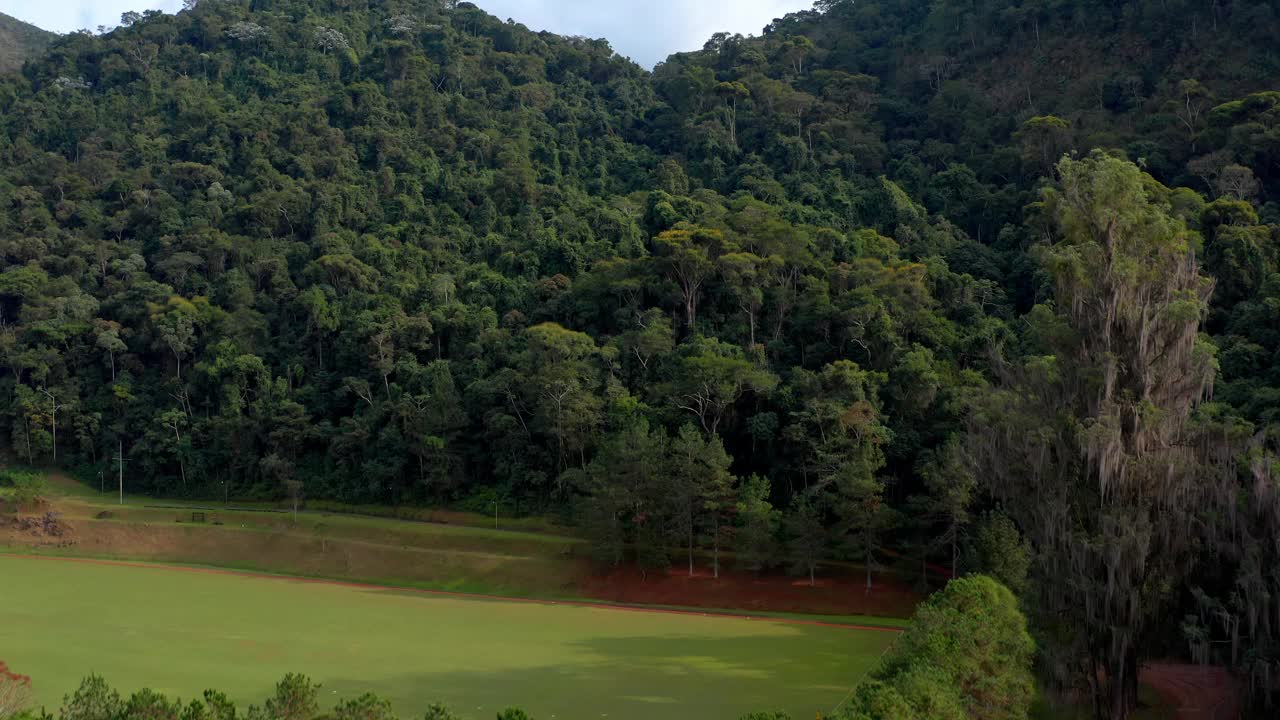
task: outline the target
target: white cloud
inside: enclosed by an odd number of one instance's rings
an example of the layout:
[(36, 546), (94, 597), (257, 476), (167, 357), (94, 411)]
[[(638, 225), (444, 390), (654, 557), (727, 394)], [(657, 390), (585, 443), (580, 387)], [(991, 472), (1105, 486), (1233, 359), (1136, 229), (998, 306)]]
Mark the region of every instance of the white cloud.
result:
[[(715, 31), (757, 35), (769, 22), (790, 12), (811, 7), (811, 0), (573, 0), (476, 0), (476, 4), (500, 18), (511, 18), (536, 30), (608, 39), (617, 51), (649, 67), (674, 52), (698, 49)], [(124, 11), (155, 9), (174, 12), (181, 6), (181, 0), (0, 0), (0, 11), (47, 29), (59, 32), (116, 25)]]

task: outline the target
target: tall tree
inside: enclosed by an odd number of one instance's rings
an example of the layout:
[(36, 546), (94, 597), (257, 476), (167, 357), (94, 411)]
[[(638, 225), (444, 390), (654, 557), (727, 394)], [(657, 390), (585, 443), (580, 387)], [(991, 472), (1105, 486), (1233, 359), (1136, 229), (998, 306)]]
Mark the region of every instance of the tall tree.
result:
[(788, 513), (784, 516), (783, 523), (788, 538), (787, 547), (793, 573), (807, 575), (810, 586), (816, 585), (816, 570), (827, 555), (830, 544), (830, 536), (827, 528), (824, 509), (821, 504), (823, 500), (821, 494), (813, 491), (807, 491), (796, 496)]
[(671, 279), (677, 284), (681, 298), (686, 334), (693, 334), (698, 311), (705, 285), (716, 269), (715, 259), (724, 252), (725, 240), (723, 231), (707, 228), (669, 230), (661, 233), (654, 241), (662, 257), (662, 262)]
[(1191, 562), (1201, 518), (1228, 478), (1215, 463), (1214, 444), (1198, 434), (1194, 414), (1210, 387), (1216, 370), (1212, 347), (1198, 334), (1214, 283), (1200, 274), (1194, 251), (1198, 240), (1170, 203), (1170, 192), (1130, 163), (1096, 151), (1086, 159), (1060, 161), (1057, 186), (1045, 191), (1043, 210), (1052, 242), (1040, 255), (1053, 284), (1055, 303), (1037, 307), (1029, 317), (1034, 351), (1027, 358), (1001, 367), (1002, 385), (979, 402), (973, 415), (970, 445), (981, 477), (1025, 533), (1034, 551), (1032, 600), (1043, 635), (1053, 640), (1047, 656), (1055, 670), (1077, 672), (1094, 684), (1105, 678), (1095, 695), (1113, 720), (1125, 720), (1136, 706), (1138, 663)]
[(761, 571), (775, 561), (778, 553), (778, 534), (782, 515), (769, 501), (771, 489), (768, 479), (757, 475), (753, 475), (740, 483), (737, 506), (735, 512), (738, 526), (735, 532), (734, 545), (737, 557), (742, 567), (752, 571)]

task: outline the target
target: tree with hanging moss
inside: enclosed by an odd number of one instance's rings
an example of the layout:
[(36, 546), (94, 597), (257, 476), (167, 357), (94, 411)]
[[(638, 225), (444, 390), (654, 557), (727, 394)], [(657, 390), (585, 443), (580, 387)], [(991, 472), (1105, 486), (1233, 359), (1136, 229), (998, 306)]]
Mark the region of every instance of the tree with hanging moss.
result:
[(1216, 365), (1213, 348), (1199, 333), (1214, 283), (1201, 274), (1195, 251), (1199, 238), (1175, 212), (1169, 190), (1128, 162), (1099, 152), (1080, 160), (1064, 159), (1057, 165), (1058, 183), (1044, 192), (1041, 210), (1048, 240), (1038, 254), (1053, 287), (1053, 302), (1037, 306), (1028, 317), (1030, 353), (1022, 359), (996, 363), (1002, 384), (979, 402), (972, 416), (969, 444), (979, 475), (1025, 535), (1034, 552), (1028, 606), (1035, 609), (1039, 631), (1046, 641), (1045, 661), (1060, 681), (1083, 680), (1092, 685), (1098, 712), (1123, 720), (1136, 708), (1138, 665), (1191, 565), (1203, 516), (1230, 482), (1223, 467), (1231, 452), (1202, 433), (1195, 413), (1212, 386)]

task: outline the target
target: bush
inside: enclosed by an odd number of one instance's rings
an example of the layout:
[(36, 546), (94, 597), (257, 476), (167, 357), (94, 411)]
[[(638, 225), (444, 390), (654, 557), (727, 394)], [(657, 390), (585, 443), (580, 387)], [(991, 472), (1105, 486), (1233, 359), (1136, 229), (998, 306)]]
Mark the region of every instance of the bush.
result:
[(318, 715), (318, 704), (317, 699), (320, 685), (313, 683), (307, 676), (299, 674), (288, 674), (277, 684), (275, 696), (267, 700), (264, 706), (266, 717), (276, 720), (311, 720)]
[(989, 512), (982, 517), (968, 549), (965, 564), (972, 571), (990, 576), (1015, 592), (1021, 592), (1025, 586), (1030, 564), (1030, 552), (1025, 541), (1012, 521), (1001, 512)]
[(95, 674), (85, 679), (73, 695), (65, 697), (60, 713), (61, 720), (113, 720), (121, 715), (124, 704), (118, 692), (108, 686), (103, 678)]
[(365, 693), (357, 699), (340, 703), (334, 710), (332, 714), (333, 720), (396, 720), (390, 702), (371, 693)]
[(178, 720), (182, 710), (181, 703), (168, 700), (165, 696), (150, 689), (143, 689), (130, 697), (125, 706), (125, 718), (143, 720)]
[(0, 662), (0, 720), (18, 717), (28, 706), (31, 700), (31, 681), (29, 677), (12, 672), (4, 662)]
[(872, 675), (872, 681), (860, 687), (845, 716), (853, 720), (1022, 720), (1028, 716), (1035, 688), (1031, 667), (1035, 648), (1014, 594), (1004, 586), (987, 576), (972, 576), (951, 581), (946, 588), (929, 599), (917, 610), (912, 624)]
[[(205, 691), (202, 698), (184, 706), (181, 701), (171, 701), (163, 694), (147, 689), (138, 692), (125, 700), (98, 675), (84, 679), (74, 694), (66, 697), (57, 720), (397, 720), (389, 702), (369, 692), (355, 699), (341, 702), (329, 714), (321, 714), (318, 702), (319, 684), (315, 684), (306, 675), (289, 674), (278, 683), (273, 696), (260, 706), (250, 706), (246, 714), (239, 716), (235, 703), (224, 694), (214, 690)], [(23, 714), (30, 697), (30, 679), (9, 672), (4, 664), (0, 662), (0, 720), (55, 720), (54, 716)], [(444, 705), (433, 704), (426, 709), (423, 720), (461, 720)], [(499, 713), (498, 720), (533, 720), (525, 712), (512, 708)]]
[(459, 720), (461, 719), (445, 706), (435, 703), (428, 707), (424, 716), (423, 720)]
[(49, 494), (49, 488), (46, 479), (38, 473), (12, 470), (0, 471), (0, 486), (7, 486), (12, 488), (9, 494), (10, 500), (20, 508), (33, 509), (43, 506)]

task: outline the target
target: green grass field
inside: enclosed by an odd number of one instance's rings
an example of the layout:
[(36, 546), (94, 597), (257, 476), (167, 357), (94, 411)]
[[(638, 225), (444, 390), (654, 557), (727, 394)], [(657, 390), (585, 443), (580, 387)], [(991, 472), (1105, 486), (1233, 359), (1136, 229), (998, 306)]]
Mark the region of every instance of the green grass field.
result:
[(467, 719), (486, 720), (506, 705), (522, 706), (539, 720), (597, 718), (624, 720), (736, 718), (751, 710), (783, 709), (802, 719), (834, 707), (896, 637), (893, 633), (745, 620), (432, 596), (417, 593), (187, 571), (159, 566), (131, 567), (0, 555), (1, 659), (34, 679), (38, 701), (52, 708), (88, 673), (98, 673), (126, 693), (145, 686), (189, 700), (207, 687), (223, 689), (243, 705), (260, 702), (285, 672), (303, 672), (322, 684), (326, 703), (371, 690), (391, 700), (403, 717), (417, 716), (431, 701), (444, 701)]

